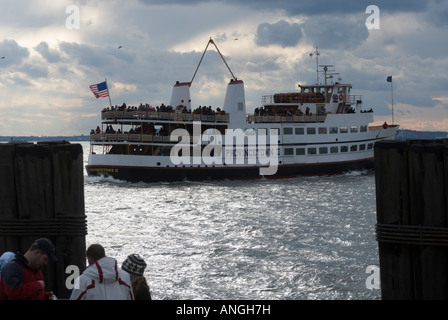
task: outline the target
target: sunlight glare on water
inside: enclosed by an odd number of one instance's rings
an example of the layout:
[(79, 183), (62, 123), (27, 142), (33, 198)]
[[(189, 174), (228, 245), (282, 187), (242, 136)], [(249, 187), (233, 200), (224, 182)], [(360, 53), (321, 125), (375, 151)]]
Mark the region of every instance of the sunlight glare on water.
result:
[[(88, 226), (87, 245), (100, 242), (105, 248), (107, 254), (116, 258), (121, 263), (129, 253), (139, 253), (148, 265), (145, 272), (154, 299), (380, 299), (380, 291), (366, 289), (365, 281), (368, 276), (365, 272), (368, 265), (378, 265), (377, 248), (374, 232), (376, 218), (374, 174), (365, 172), (354, 172), (334, 176), (306, 177), (278, 180), (183, 182), (173, 183), (130, 183), (102, 177), (85, 177), (85, 197)], [(84, 152), (88, 152), (88, 144), (84, 144)]]

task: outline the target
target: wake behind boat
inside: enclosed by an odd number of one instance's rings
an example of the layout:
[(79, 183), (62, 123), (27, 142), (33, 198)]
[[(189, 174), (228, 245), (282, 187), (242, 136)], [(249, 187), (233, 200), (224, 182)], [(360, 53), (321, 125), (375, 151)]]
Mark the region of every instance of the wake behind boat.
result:
[[(118, 106), (105, 109), (101, 112), (102, 126), (91, 132), (89, 157), (86, 169), (89, 175), (104, 175), (131, 182), (178, 181), (184, 180), (277, 178), (304, 175), (332, 174), (353, 170), (373, 169), (373, 144), (384, 139), (394, 139), (398, 132), (399, 125), (373, 126), (373, 110), (362, 110), (362, 96), (351, 94), (352, 84), (326, 83), (331, 76), (329, 66), (322, 66), (325, 80), (324, 84), (300, 85), (298, 92), (278, 93), (262, 97), (261, 106), (252, 114), (246, 114), (244, 82), (235, 77), (212, 39), (210, 38), (191, 82), (176, 82), (173, 88), (170, 104), (155, 107), (145, 104), (138, 107)], [(192, 109), (190, 89), (197, 71), (210, 44), (214, 45), (233, 77), (228, 84), (222, 109), (202, 106)]]

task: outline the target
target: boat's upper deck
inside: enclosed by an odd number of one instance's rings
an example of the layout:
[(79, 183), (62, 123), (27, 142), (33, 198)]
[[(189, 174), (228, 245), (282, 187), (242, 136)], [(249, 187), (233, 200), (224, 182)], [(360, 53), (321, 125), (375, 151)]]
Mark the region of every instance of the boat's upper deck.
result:
[[(189, 122), (198, 121), (210, 123), (229, 124), (229, 114), (204, 114), (190, 113), (174, 112), (146, 111), (130, 109), (131, 110), (116, 110), (104, 109), (101, 114), (103, 122), (114, 123), (122, 123), (153, 122)], [(323, 110), (320, 114), (292, 113), (286, 111), (282, 111), (275, 114), (273, 113), (260, 113), (257, 109), (254, 114), (248, 114), (246, 117), (247, 123), (314, 123), (312, 122), (321, 123), (325, 122), (327, 115)], [(372, 112), (371, 110), (364, 112)]]
[(201, 121), (205, 122), (228, 123), (229, 121), (229, 114), (204, 114), (188, 112), (166, 111), (153, 111), (133, 109), (129, 109), (121, 110), (117, 109), (113, 110), (109, 109), (106, 109), (101, 112), (102, 120), (122, 120), (120, 121), (144, 120), (176, 121), (184, 122)]
[[(102, 120), (106, 122), (130, 122), (151, 121), (166, 122), (164, 121), (177, 122), (188, 122), (199, 121), (213, 123), (229, 123), (229, 114), (202, 114), (190, 113), (168, 112), (145, 111), (133, 110), (111, 110), (107, 109), (102, 111)], [(295, 122), (303, 123), (316, 122), (324, 122), (327, 114), (315, 115), (317, 114), (305, 115), (268, 115), (248, 114), (246, 117), (247, 122), (251, 123), (254, 122), (258, 123), (261, 122), (272, 123)]]

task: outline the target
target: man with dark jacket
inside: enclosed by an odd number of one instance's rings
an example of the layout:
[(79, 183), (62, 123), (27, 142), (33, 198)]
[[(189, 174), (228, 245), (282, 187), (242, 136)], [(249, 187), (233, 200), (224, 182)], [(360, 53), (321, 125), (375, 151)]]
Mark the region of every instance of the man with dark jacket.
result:
[(47, 238), (40, 238), (34, 242), (25, 254), (17, 253), (14, 259), (5, 266), (2, 271), (0, 285), (0, 300), (49, 300), (53, 299), (53, 293), (45, 291), (45, 283), (41, 268), (47, 265), (48, 261), (56, 262), (55, 251), (54, 245)]

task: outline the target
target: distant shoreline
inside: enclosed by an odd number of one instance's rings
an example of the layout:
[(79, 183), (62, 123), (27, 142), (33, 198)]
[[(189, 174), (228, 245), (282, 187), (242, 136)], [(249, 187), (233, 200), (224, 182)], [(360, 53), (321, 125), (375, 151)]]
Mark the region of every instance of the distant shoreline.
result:
[[(90, 135), (74, 135), (72, 136), (13, 136), (0, 136), (0, 142), (30, 142), (53, 141), (90, 141)], [(408, 130), (404, 129), (400, 130), (396, 138), (397, 140), (420, 139), (441, 139), (448, 138), (448, 132), (440, 131), (420, 131)]]
[(35, 136), (0, 136), (0, 142), (31, 142), (52, 141), (89, 141), (90, 139), (90, 135), (78, 135), (80, 136), (74, 135), (76, 136), (43, 136), (39, 137)]

